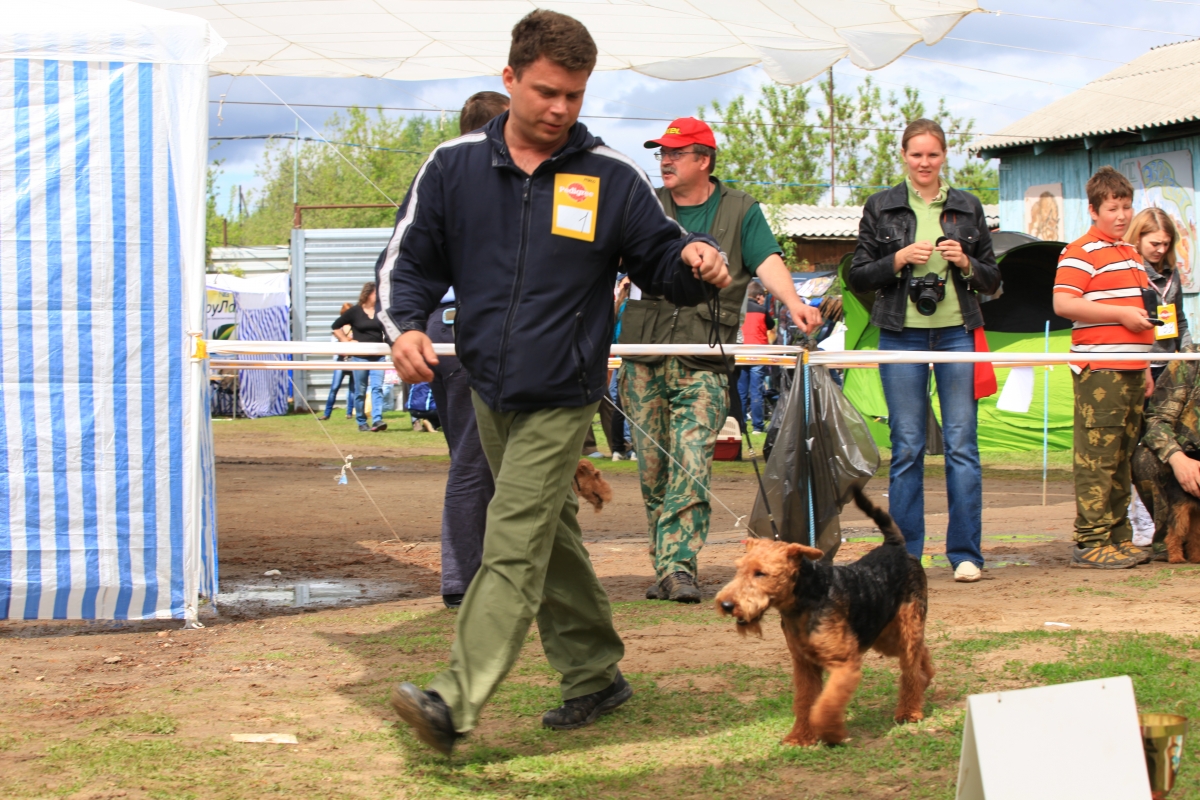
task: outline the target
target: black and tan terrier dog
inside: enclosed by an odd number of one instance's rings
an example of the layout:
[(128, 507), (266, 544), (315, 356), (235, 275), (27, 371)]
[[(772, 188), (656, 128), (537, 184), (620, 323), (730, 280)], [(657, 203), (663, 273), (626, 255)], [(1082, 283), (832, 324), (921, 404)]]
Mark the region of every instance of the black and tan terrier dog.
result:
[[(884, 535), (884, 543), (851, 565), (837, 566), (820, 563), (821, 551), (804, 545), (757, 539), (746, 540), (747, 551), (736, 563), (736, 576), (715, 597), (719, 613), (736, 617), (738, 633), (761, 633), (760, 622), (768, 607), (777, 609), (793, 664), (795, 724), (783, 743), (804, 746), (821, 741), (834, 745), (846, 740), (845, 709), (861, 680), (863, 656), (871, 649), (899, 659), (901, 671), (897, 723), (923, 720), (924, 692), (935, 674), (924, 638), (928, 592), (925, 574), (918, 560), (907, 553), (903, 536), (890, 516), (857, 490), (854, 499), (859, 508), (874, 520)], [(822, 686), (823, 671), (829, 671), (829, 680)]]
[(1171, 469), (1167, 468), (1163, 472), (1164, 494), (1168, 505), (1169, 519), (1165, 541), (1169, 562), (1175, 564), (1187, 562), (1200, 564), (1200, 500), (1182, 488)]

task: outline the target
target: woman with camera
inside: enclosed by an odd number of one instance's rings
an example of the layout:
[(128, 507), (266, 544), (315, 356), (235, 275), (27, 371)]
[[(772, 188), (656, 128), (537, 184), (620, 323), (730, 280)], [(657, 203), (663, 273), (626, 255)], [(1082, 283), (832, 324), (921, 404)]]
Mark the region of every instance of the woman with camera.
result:
[[(975, 196), (950, 187), (940, 175), (948, 154), (945, 133), (935, 121), (919, 119), (909, 123), (902, 137), (902, 155), (908, 175), (901, 184), (873, 195), (866, 202), (848, 281), (855, 292), (875, 292), (871, 323), (880, 328), (881, 351), (975, 351), (974, 330), (983, 326), (978, 293), (995, 294), (1001, 282), (982, 205)], [(981, 551), (982, 480), (976, 433), (977, 417), (973, 363), (934, 364), (943, 427), (949, 518), (945, 551), (958, 582), (977, 582), (983, 562)], [(923, 479), (929, 405), (929, 368), (928, 364), (880, 364), (880, 374), (887, 403), (892, 452), (889, 479), (890, 511), (905, 536), (909, 553), (922, 556), (925, 534)]]

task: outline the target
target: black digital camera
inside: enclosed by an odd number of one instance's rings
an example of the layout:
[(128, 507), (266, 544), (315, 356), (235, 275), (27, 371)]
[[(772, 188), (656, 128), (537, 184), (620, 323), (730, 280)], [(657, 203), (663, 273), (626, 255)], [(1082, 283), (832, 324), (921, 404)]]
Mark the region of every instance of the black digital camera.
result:
[(919, 314), (925, 316), (931, 316), (936, 312), (938, 304), (945, 298), (945, 279), (939, 278), (936, 273), (930, 272), (922, 278), (917, 279), (910, 276), (909, 287), (909, 296)]

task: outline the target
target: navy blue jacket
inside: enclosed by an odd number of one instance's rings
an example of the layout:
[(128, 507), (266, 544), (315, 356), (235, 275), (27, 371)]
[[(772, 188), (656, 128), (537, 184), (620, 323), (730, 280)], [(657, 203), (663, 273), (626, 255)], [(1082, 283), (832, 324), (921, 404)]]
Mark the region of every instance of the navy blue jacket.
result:
[[(644, 292), (663, 295), (679, 306), (694, 306), (705, 300), (705, 286), (680, 259), (681, 249), (696, 239), (717, 245), (709, 236), (689, 234), (666, 216), (646, 175), (630, 159), (607, 147), (581, 124), (573, 125), (566, 144), (528, 176), (514, 164), (503, 139), (506, 112), (479, 130), (437, 146), (420, 170), (399, 210), (395, 230), (378, 264), (379, 315), (391, 340), (408, 330), (425, 330), (429, 314), (452, 284), (456, 293), (455, 345), (475, 391), (494, 411), (523, 411), (555, 407), (578, 407), (599, 401), (606, 389), (607, 358), (613, 331), (613, 288), (619, 265)], [(595, 241), (552, 233), (554, 221), (574, 225)], [(581, 205), (595, 204), (589, 217)]]

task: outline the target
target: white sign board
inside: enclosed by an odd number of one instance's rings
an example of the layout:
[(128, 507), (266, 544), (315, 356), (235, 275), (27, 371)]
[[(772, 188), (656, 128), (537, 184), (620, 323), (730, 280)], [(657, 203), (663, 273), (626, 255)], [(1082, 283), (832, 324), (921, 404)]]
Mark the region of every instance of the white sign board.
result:
[(1014, 691), (968, 696), (956, 800), (1150, 800), (1151, 792), (1132, 683), (1128, 675), (1110, 678)]
[(1147, 207), (1161, 208), (1171, 217), (1181, 238), (1176, 247), (1176, 261), (1181, 277), (1184, 292), (1200, 292), (1200, 276), (1196, 270), (1197, 221), (1191, 151), (1184, 150), (1126, 159), (1120, 163), (1120, 170), (1131, 182), (1135, 190), (1134, 209), (1139, 211)]

